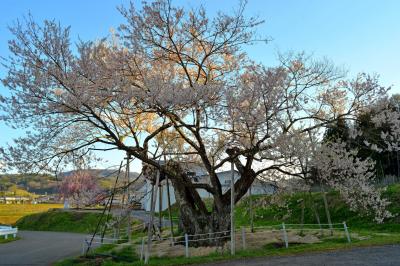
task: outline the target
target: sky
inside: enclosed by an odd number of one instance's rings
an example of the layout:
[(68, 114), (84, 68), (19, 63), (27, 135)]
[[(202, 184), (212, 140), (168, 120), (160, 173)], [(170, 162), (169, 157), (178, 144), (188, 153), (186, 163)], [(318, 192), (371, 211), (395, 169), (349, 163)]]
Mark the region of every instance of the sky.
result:
[[(257, 16), (266, 21), (259, 29), (258, 33), (269, 38), (270, 42), (247, 47), (246, 50), (253, 60), (272, 66), (276, 64), (276, 56), (278, 52), (304, 52), (312, 55), (317, 58), (326, 58), (349, 71), (349, 76), (354, 76), (359, 72), (376, 73), (380, 75), (381, 84), (385, 86), (392, 86), (392, 93), (400, 93), (400, 1), (394, 0), (339, 0), (331, 1), (309, 0), (248, 0), (246, 14), (250, 16)], [(0, 56), (7, 57), (9, 54), (7, 41), (13, 38), (8, 29), (17, 19), (21, 19), (30, 12), (35, 20), (39, 22), (45, 19), (54, 19), (64, 26), (71, 26), (71, 35), (73, 40), (81, 39), (86, 40), (99, 39), (110, 35), (110, 30), (125, 22), (116, 7), (123, 5), (127, 5), (130, 1), (118, 0), (0, 0)], [(219, 10), (230, 12), (236, 7), (239, 1), (231, 0), (205, 0), (199, 1), (191, 0), (172, 0), (173, 5), (183, 5), (189, 7), (197, 7), (199, 2), (203, 4), (207, 11), (214, 14)], [(13, 138), (23, 135), (23, 131), (9, 128), (0, 120), (0, 147), (12, 142)], [(124, 155), (117, 152), (109, 152), (102, 155), (107, 162), (99, 167), (103, 168), (118, 164)], [(140, 164), (136, 161), (130, 169), (139, 171)], [(0, 84), (0, 94), (7, 94), (7, 89)], [(5, 70), (0, 65), (0, 78), (5, 77)], [(132, 1), (138, 5), (142, 1)]]

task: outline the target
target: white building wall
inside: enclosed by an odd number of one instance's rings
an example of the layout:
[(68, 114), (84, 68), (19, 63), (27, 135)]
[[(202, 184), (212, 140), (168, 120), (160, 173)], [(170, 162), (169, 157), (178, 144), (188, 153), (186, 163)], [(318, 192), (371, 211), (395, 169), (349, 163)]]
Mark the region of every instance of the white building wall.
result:
[[(252, 195), (272, 194), (275, 192), (275, 188), (272, 185), (265, 183), (261, 186), (259, 182), (255, 182), (252, 186)], [(141, 201), (143, 209), (147, 211), (151, 211), (151, 184), (148, 180), (143, 188), (147, 194)], [(231, 173), (230, 171), (226, 171), (218, 174), (222, 187), (223, 193), (230, 189)], [(161, 184), (162, 184), (162, 210), (166, 210), (168, 207), (168, 197), (166, 183), (164, 180)], [(170, 182), (169, 186), (170, 192), (170, 202), (172, 206), (176, 201), (174, 190)], [(212, 196), (210, 193), (203, 189), (197, 189), (201, 198), (211, 198)], [(157, 190), (155, 209), (157, 213), (159, 209), (159, 191)], [(235, 182), (240, 178), (239, 174), (235, 170), (235, 174), (234, 178)]]
[[(142, 199), (141, 203), (144, 210), (149, 211), (151, 210), (151, 192), (152, 186), (150, 182), (151, 181), (147, 181), (144, 190), (145, 190), (146, 196)], [(168, 196), (166, 182), (162, 182), (161, 192), (162, 198), (162, 210), (164, 210), (168, 208)], [(170, 195), (170, 199), (171, 205), (176, 202), (174, 189), (170, 183), (169, 185)], [(159, 191), (157, 188), (156, 198), (155, 211), (158, 212), (159, 208)]]

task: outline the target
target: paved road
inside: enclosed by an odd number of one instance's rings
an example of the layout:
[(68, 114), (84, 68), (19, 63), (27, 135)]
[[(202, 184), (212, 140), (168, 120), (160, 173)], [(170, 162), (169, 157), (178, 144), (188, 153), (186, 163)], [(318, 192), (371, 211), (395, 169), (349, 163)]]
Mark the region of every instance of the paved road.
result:
[(305, 265), (310, 266), (340, 266), (348, 265), (355, 266), (383, 266), (400, 265), (400, 245), (389, 245), (385, 246), (361, 248), (356, 248), (348, 250), (314, 253), (310, 253), (302, 255), (288, 256), (277, 256), (262, 258), (244, 259), (215, 263), (203, 264), (197, 266), (270, 266), (268, 265), (290, 266), (294, 265), (299, 266)]
[(73, 233), (26, 231), (21, 231), (17, 234), (22, 238), (19, 240), (4, 244), (0, 244), (0, 265), (49, 265), (54, 262), (64, 258), (79, 255), (82, 250), (82, 244), (86, 235)]

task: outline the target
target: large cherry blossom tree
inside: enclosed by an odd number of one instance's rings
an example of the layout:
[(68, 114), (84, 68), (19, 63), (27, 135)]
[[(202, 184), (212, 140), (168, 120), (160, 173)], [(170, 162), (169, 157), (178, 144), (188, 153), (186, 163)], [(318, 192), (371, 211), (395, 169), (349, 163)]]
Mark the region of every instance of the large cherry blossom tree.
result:
[[(203, 8), (189, 9), (171, 6), (169, 1), (159, 0), (145, 4), (138, 10), (132, 5), (120, 9), (127, 22), (109, 39), (71, 43), (69, 28), (64, 28), (54, 21), (37, 24), (31, 18), (10, 28), (15, 38), (9, 42), (11, 56), (2, 60), (9, 73), (2, 80), (11, 95), (0, 97), (1, 108), (5, 114), (2, 118), (13, 126), (28, 128), (26, 136), (15, 140), (15, 144), (3, 150), (2, 156), (9, 166), (47, 169), (67, 160), (78, 151), (81, 155), (94, 150), (119, 150), (142, 161), (148, 177), (154, 181), (154, 170), (161, 171), (170, 177), (180, 209), (184, 230), (190, 234), (227, 230), (230, 226), (230, 189), (224, 193), (216, 173), (233, 162), (241, 177), (234, 184), (234, 202), (240, 201), (257, 177), (275, 170), (287, 175), (294, 160), (287, 160), (298, 153), (299, 145), (291, 145), (291, 141), (305, 132), (316, 131), (338, 119), (354, 119), (356, 113), (377, 100), (387, 91), (379, 85), (376, 77), (363, 74), (349, 80), (343, 72), (326, 60), (315, 60), (303, 54), (291, 54), (279, 55), (279, 65), (268, 67), (250, 60), (245, 51), (246, 46), (265, 39), (257, 35), (256, 29), (262, 20), (244, 17), (244, 4), (231, 14), (220, 13), (209, 18)], [(209, 176), (209, 183), (194, 183), (178, 164), (183, 161), (195, 161), (201, 164)], [(208, 210), (198, 192), (199, 188), (208, 191), (213, 197), (212, 211)], [(160, 159), (166, 159), (168, 164), (160, 164)]]

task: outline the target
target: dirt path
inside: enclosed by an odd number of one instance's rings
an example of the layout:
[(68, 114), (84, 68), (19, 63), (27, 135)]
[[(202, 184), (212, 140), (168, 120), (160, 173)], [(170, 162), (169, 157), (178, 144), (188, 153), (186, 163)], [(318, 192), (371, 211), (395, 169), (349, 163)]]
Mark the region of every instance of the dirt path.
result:
[(4, 244), (0, 244), (0, 265), (49, 265), (52, 263), (61, 259), (81, 254), (83, 239), (88, 235), (81, 234), (56, 232), (26, 231), (21, 231), (17, 234), (22, 238), (19, 240)]
[(278, 256), (259, 258), (234, 260), (222, 262), (197, 265), (200, 266), (264, 266), (275, 265), (279, 266), (300, 265), (313, 265), (317, 266), (323, 265), (328, 266), (335, 265), (355, 265), (359, 266), (363, 265), (380, 266), (400, 265), (400, 245), (387, 245), (387, 246), (356, 248), (348, 250), (335, 251), (315, 253), (310, 253), (301, 255), (289, 256)]

